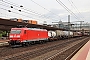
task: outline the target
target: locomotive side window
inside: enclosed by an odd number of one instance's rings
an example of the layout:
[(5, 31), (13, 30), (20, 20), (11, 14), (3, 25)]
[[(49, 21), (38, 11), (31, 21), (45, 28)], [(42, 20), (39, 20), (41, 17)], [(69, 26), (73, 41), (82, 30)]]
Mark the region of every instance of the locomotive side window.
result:
[(26, 34), (26, 30), (25, 29), (24, 34)]
[(21, 30), (11, 30), (11, 32), (9, 33), (14, 34), (20, 34)]

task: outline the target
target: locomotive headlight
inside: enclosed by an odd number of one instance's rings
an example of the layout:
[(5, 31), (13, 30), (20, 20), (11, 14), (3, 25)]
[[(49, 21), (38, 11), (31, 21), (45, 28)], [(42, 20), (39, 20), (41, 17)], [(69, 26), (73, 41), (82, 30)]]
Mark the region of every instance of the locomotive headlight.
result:
[(17, 35), (17, 38), (20, 38), (20, 35)]

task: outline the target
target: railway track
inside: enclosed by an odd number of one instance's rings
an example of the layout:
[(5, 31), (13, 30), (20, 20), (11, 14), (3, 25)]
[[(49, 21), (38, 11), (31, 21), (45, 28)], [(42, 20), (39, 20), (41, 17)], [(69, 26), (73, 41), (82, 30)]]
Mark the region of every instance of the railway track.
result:
[[(83, 45), (88, 41), (87, 39), (89, 38), (87, 38), (82, 40), (71, 42), (73, 43), (67, 44), (68, 45), (64, 47), (63, 45), (64, 48), (62, 48), (56, 49), (52, 51), (42, 55), (34, 58), (29, 60), (70, 60), (69, 56), (68, 58), (67, 56), (71, 54), (77, 47), (78, 49), (78, 46)], [(74, 47), (76, 48), (71, 48)], [(66, 59), (66, 57), (67, 57), (67, 58)]]
[[(79, 43), (78, 41), (82, 42), (83, 40), (82, 39), (84, 39), (85, 37), (81, 37), (81, 38), (75, 38), (76, 39), (64, 40), (64, 41), (63, 40), (60, 40), (60, 41), (50, 42), (50, 43), (42, 44), (42, 45), (36, 46), (37, 48), (35, 48), (35, 46), (33, 46), (34, 48), (30, 50), (28, 50), (28, 48), (26, 47), (27, 50), (22, 49), (23, 51), (20, 52), (19, 50), (17, 54), (13, 54), (12, 52), (10, 52), (11, 54), (8, 55), (2, 56), (2, 58), (3, 60), (17, 60), (17, 59), (20, 59), (20, 60), (36, 60), (36, 59), (39, 59), (40, 60), (40, 58), (42, 58), (41, 60), (48, 60), (48, 59), (51, 59), (54, 54), (55, 56), (59, 55), (60, 53), (59, 52), (61, 51), (61, 52), (63, 52), (63, 49), (65, 51), (66, 49), (69, 49), (69, 47), (73, 45), (74, 46), (73, 44), (75, 44), (76, 45), (76, 43)], [(1, 53), (4, 52), (2, 51)], [(89, 38), (87, 37), (87, 39)], [(75, 41), (77, 42), (75, 43)], [(15, 53), (16, 51), (14, 51)], [(59, 54), (57, 54), (58, 52)], [(57, 55), (55, 55), (56, 53)], [(18, 48), (20, 50), (21, 48), (20, 49)], [(10, 51), (10, 50), (8, 52)], [(72, 44), (71, 44), (72, 43)], [(71, 44), (71, 45), (70, 44)], [(32, 47), (31, 47), (32, 48)], [(12, 49), (13, 50), (13, 49)], [(3, 55), (4, 55), (4, 54)]]
[[(61, 43), (66, 41), (68, 40), (57, 40), (59, 41), (50, 42), (44, 43), (46, 44), (41, 44), (31, 45), (28, 47), (24, 47), (14, 48), (8, 47), (10, 46), (0, 48), (0, 54), (1, 52), (0, 57), (3, 57), (14, 54), (21, 52), (28, 51), (29, 50), (33, 51), (38, 48), (39, 49), (43, 47), (46, 47), (54, 44)], [(74, 40), (74, 38), (71, 38), (70, 40)], [(79, 39), (77, 38), (75, 38), (75, 39)]]
[(74, 55), (76, 50), (78, 51), (84, 44), (85, 46), (85, 43), (89, 40), (89, 36), (88, 38), (85, 38), (81, 40), (77, 41), (73, 43), (72, 43), (68, 46), (63, 49), (62, 48), (62, 52), (60, 51), (58, 51), (60, 52), (51, 57), (45, 60), (70, 60), (70, 58)]

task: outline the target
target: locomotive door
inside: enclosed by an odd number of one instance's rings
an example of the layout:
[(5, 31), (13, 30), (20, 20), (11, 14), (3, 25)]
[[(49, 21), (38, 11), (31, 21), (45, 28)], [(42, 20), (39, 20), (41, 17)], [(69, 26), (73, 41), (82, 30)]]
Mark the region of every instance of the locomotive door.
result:
[(27, 32), (28, 31), (24, 30), (24, 36), (23, 36), (26, 41), (27, 39)]

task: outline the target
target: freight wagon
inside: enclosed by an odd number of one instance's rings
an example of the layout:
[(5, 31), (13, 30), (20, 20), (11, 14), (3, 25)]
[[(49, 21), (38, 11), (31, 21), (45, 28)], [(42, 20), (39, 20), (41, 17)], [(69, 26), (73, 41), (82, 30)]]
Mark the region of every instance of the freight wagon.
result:
[(48, 35), (49, 35), (48, 39), (50, 40), (54, 40), (67, 39), (69, 37), (70, 38), (77, 37), (81, 37), (82, 35), (82, 33), (80, 32), (76, 32), (68, 31), (56, 30), (54, 31), (48, 31)]

